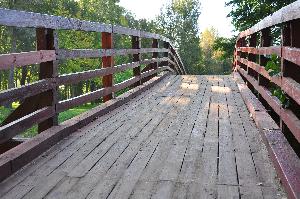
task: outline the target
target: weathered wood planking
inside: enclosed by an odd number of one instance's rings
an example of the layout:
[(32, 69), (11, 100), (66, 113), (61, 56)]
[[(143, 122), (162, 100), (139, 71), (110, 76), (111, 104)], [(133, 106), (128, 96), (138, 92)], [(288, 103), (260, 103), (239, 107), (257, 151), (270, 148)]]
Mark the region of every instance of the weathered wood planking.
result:
[[(15, 181), (11, 182), (4, 182), (5, 186), (6, 187), (0, 190), (0, 195), (2, 195), (10, 189), (22, 181), (29, 175), (30, 175), (47, 162), (59, 153), (69, 147), (76, 142), (82, 142), (88, 138), (94, 137), (97, 131), (90, 131), (94, 128), (101, 125), (105, 125), (110, 126), (111, 123), (117, 124), (114, 126), (118, 126), (117, 123), (122, 123), (124, 117), (128, 117), (128, 111), (131, 110), (130, 113), (134, 113), (136, 109), (142, 105), (145, 105), (147, 101), (142, 99), (149, 99), (156, 98), (156, 95), (160, 95), (164, 91), (174, 84), (175, 81), (178, 81), (178, 78), (174, 78), (174, 76), (167, 76), (162, 82), (157, 85), (164, 84), (160, 89), (155, 89), (157, 87), (151, 88), (147, 91), (145, 91), (145, 95), (140, 95), (133, 99), (130, 103), (133, 103), (132, 106), (123, 106), (117, 109), (112, 110), (109, 114), (103, 116), (96, 120), (97, 121), (94, 125), (87, 127), (89, 128), (84, 127), (81, 131), (75, 133), (69, 136), (67, 141), (62, 144), (64, 145), (56, 145), (37, 159), (29, 164), (22, 170), (23, 174), (22, 176), (18, 175), (17, 180), (15, 177)], [(77, 139), (81, 137), (83, 139)], [(156, 92), (152, 92), (155, 90)]]
[(147, 48), (145, 49), (72, 49), (74, 50), (60, 49), (56, 50), (57, 55), (57, 59), (62, 60), (66, 59), (85, 58), (97, 58), (110, 56), (127, 55), (141, 53), (161, 52), (168, 52), (168, 50), (164, 49), (157, 49)]
[[(275, 176), (274, 170), (270, 170), (268, 175), (263, 175), (264, 183), (274, 183), (272, 190), (268, 185), (259, 186), (256, 184), (261, 182), (256, 173), (250, 177), (246, 175), (249, 170), (244, 168), (256, 168), (258, 163), (260, 171), (269, 169), (270, 165), (260, 163), (269, 161), (265, 150), (253, 155), (254, 146), (261, 145), (260, 141), (253, 142), (247, 137), (251, 134), (242, 126), (251, 121), (244, 105), (241, 107), (242, 100), (231, 77), (227, 76), (186, 76), (180, 77), (167, 79), (159, 84), (160, 88), (153, 89), (138, 98), (100, 118), (59, 143), (22, 170), (0, 184), (0, 197), (5, 198), (103, 198), (186, 198), (205, 198), (254, 197), (257, 192), (265, 197), (269, 196), (284, 197), (278, 184), (271, 178)], [(258, 136), (258, 131), (250, 131), (257, 134), (252, 137)], [(232, 170), (234, 163), (238, 169)], [(233, 161), (236, 155), (239, 161)]]
[(56, 57), (55, 50), (39, 50), (41, 51), (25, 52), (19, 53), (5, 54), (1, 54), (0, 57), (0, 70), (7, 70), (11, 68), (12, 67), (19, 67), (34, 64), (38, 64), (44, 62), (56, 60)]
[(253, 54), (262, 55), (270, 55), (275, 54), (280, 57), (281, 55), (281, 48), (283, 47), (279, 46), (273, 46), (271, 47), (261, 47), (257, 48), (253, 47), (239, 47), (238, 46), (237, 51), (249, 53)]
[(22, 100), (29, 97), (34, 96), (42, 92), (52, 89), (56, 86), (55, 81), (53, 78), (47, 78), (49, 79), (45, 79), (35, 82), (31, 84), (25, 85), (18, 88), (14, 88), (7, 90), (1, 91), (0, 94), (0, 105), (3, 105), (5, 102), (10, 101)]
[(74, 131), (82, 127), (95, 120), (95, 118), (102, 116), (111, 111), (115, 109), (150, 88), (156, 83), (166, 77), (166, 75), (158, 78), (154, 78), (146, 83), (142, 86), (136, 88), (118, 97), (110, 102), (103, 105), (63, 123), (62, 124), (47, 131), (33, 139), (32, 139), (16, 148), (2, 155), (0, 159), (0, 179), (2, 180), (9, 176), (10, 174), (15, 172), (23, 166), (42, 153), (47, 149), (54, 145), (63, 138), (69, 135)]
[(85, 21), (76, 19), (50, 15), (28, 12), (14, 10), (10, 10), (1, 8), (0, 11), (0, 17), (1, 15), (0, 23), (1, 25), (10, 26), (22, 27), (41, 28), (61, 29), (74, 30), (90, 31), (99, 32), (112, 32), (112, 26), (99, 23), (95, 22)]
[(20, 131), (23, 131), (29, 128), (33, 125), (40, 122), (52, 117), (55, 113), (52, 107), (45, 107), (21, 118), (15, 121), (0, 127), (0, 144), (1, 144), (17, 135)]
[[(277, 125), (268, 114), (265, 108), (260, 109), (255, 111), (249, 109), (258, 127), (261, 134), (263, 140), (266, 145), (275, 167), (282, 182), (286, 190), (291, 198), (297, 198), (299, 195), (299, 185), (300, 181), (298, 177), (299, 173), (300, 164), (299, 159), (295, 152), (289, 144), (285, 137)], [(264, 169), (260, 167), (259, 170), (263, 175), (259, 177), (264, 177), (263, 182), (266, 183), (270, 183), (268, 177), (270, 174), (266, 177), (266, 173), (260, 171)], [(236, 80), (239, 86), (244, 83), (241, 78), (238, 74), (234, 74)], [(242, 92), (243, 101), (249, 97)], [(267, 193), (272, 196), (272, 190)]]
[[(57, 176), (60, 170), (68, 171), (70, 176), (81, 176), (81, 173), (85, 172), (85, 169), (89, 170), (88, 167), (93, 167), (98, 160), (103, 157), (98, 153), (104, 154), (107, 150), (103, 150), (103, 147), (108, 148), (113, 147), (116, 140), (120, 139), (120, 134), (125, 130), (133, 128), (133, 133), (138, 133), (139, 129), (143, 128), (147, 122), (140, 116), (144, 114), (149, 114), (150, 109), (156, 107), (157, 102), (143, 110), (144, 111), (139, 111), (137, 115), (133, 116), (139, 121), (137, 126), (132, 126), (131, 123), (121, 123), (121, 129), (120, 126), (111, 125), (105, 128), (106, 129), (105, 134), (96, 134), (96, 136), (80, 149), (74, 156), (77, 158), (70, 158), (66, 160), (64, 156), (56, 158), (56, 163), (59, 168), (54, 167), (46, 168), (46, 170), (40, 170), (45, 175), (50, 175), (48, 179), (53, 179), (51, 182), (47, 181), (47, 185), (41, 190), (36, 193), (33, 191), (29, 194), (33, 196), (39, 194), (45, 194), (44, 190), (50, 189), (64, 176), (62, 175)], [(81, 188), (91, 189), (88, 187), (77, 187), (81, 190), (80, 193), (81, 198), (86, 196), (81, 196), (81, 194), (86, 193)], [(71, 168), (75, 166), (77, 172), (79, 168), (80, 173), (76, 172), (72, 172)], [(104, 141), (104, 145), (99, 146), (99, 142)], [(33, 180), (35, 180), (30, 177), (27, 181)], [(104, 164), (104, 165), (100, 164), (102, 166), (111, 166)], [(121, 147), (120, 145), (116, 145), (116, 147)], [(110, 135), (107, 139), (106, 137)], [(75, 145), (74, 147), (79, 147)], [(130, 134), (127, 135), (130, 137)], [(66, 149), (69, 150), (73, 149)], [(79, 162), (84, 161), (81, 163)], [(35, 189), (38, 190), (39, 188)], [(91, 180), (91, 178), (88, 179)]]

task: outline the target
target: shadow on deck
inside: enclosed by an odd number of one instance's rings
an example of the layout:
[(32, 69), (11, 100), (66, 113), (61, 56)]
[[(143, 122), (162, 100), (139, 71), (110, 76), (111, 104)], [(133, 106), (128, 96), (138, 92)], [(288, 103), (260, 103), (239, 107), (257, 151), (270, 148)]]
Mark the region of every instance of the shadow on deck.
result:
[(255, 124), (251, 118), (232, 76), (168, 76), (155, 86), (128, 102), (67, 137), (19, 171), (0, 184), (0, 198), (148, 198), (282, 198), (286, 196), (282, 190), (273, 167)]

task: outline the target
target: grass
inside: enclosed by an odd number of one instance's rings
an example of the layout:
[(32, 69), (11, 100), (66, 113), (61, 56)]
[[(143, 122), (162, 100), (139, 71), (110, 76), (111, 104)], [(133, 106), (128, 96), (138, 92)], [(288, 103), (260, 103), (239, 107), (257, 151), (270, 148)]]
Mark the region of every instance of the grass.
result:
[[(97, 106), (99, 104), (86, 104), (72, 109), (70, 109), (59, 114), (58, 121), (59, 119), (59, 123), (61, 123), (74, 117), (93, 108)], [(5, 119), (18, 105), (17, 103), (13, 103), (12, 107), (13, 107), (12, 109), (4, 108), (5, 107), (0, 107), (0, 122), (2, 123)], [(38, 130), (37, 125), (36, 125), (31, 128), (26, 130), (25, 132), (21, 134), (21, 137), (28, 138), (34, 137), (37, 134)]]

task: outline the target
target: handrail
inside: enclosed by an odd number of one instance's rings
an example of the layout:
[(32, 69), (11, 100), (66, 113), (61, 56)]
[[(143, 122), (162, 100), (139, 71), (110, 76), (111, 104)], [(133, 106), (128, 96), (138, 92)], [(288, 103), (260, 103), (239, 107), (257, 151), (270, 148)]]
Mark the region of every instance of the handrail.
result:
[[(240, 33), (237, 39), (234, 55), (234, 70), (238, 72), (250, 89), (258, 98), (269, 112), (279, 127), (279, 129), (286, 137), (288, 141), (282, 141), (288, 143), (291, 154), (286, 154), (285, 160), (279, 159), (276, 154), (273, 157), (276, 166), (278, 165), (278, 172), (288, 193), (291, 198), (296, 198), (300, 197), (300, 167), (299, 162), (290, 162), (290, 168), (285, 168), (279, 161), (287, 161), (293, 159), (288, 157), (299, 156), (300, 144), (300, 36), (300, 0), (298, 0), (262, 20), (251, 28)], [(279, 99), (270, 92), (273, 87), (281, 90), (289, 100), (289, 106), (285, 108)], [(266, 67), (271, 64), (276, 67), (275, 71), (278, 70), (276, 75), (272, 74)], [(271, 56), (278, 59), (272, 61)], [(294, 177), (296, 172), (299, 177)], [(280, 36), (280, 46), (278, 42)], [(272, 31), (273, 29), (278, 31)]]
[[(0, 8), (0, 25), (17, 27), (22, 28), (36, 28), (36, 33), (37, 51), (6, 54), (0, 54), (0, 70), (7, 70), (13, 67), (18, 67), (33, 64), (40, 64), (40, 68), (39, 81), (13, 89), (5, 90), (0, 92), (0, 105), (15, 100), (22, 100), (22, 104), (17, 109), (11, 113), (1, 125), (0, 130), (0, 144), (5, 142), (35, 124), (39, 124), (39, 132), (43, 131), (58, 124), (57, 119), (58, 113), (79, 105), (102, 98), (104, 102), (112, 99), (115, 92), (127, 88), (133, 88), (142, 84), (162, 72), (175, 72), (178, 74), (186, 74), (186, 71), (180, 58), (169, 39), (161, 35), (125, 27), (81, 20), (77, 19), (22, 11), (12, 10)], [(92, 32), (98, 32), (102, 34), (102, 49), (58, 49), (57, 42), (59, 39), (55, 33), (56, 30), (70, 30)], [(57, 87), (63, 85), (70, 85), (97, 77), (102, 77), (103, 88), (86, 94), (62, 101), (57, 101)], [(58, 75), (56, 71), (58, 67), (58, 60), (74, 59), (76, 58), (102, 58), (102, 69), (97, 69), (75, 73)], [(113, 41), (113, 34), (126, 35), (132, 37), (132, 49), (115, 49), (112, 47)], [(114, 86), (113, 82), (113, 74), (127, 70), (132, 69), (135, 76)], [(113, 66), (113, 56), (120, 56), (129, 55), (133, 55), (133, 59), (131, 63), (125, 63), (117, 66)], [(141, 38), (145, 38), (152, 39), (153, 43), (151, 47), (147, 48), (141, 48)], [(152, 53), (152, 59), (142, 60), (140, 54)], [(141, 72), (141, 64), (147, 65), (146, 69)], [(160, 48), (157, 42), (161, 41), (165, 44)], [(163, 57), (159, 57), (157, 53), (163, 53)]]

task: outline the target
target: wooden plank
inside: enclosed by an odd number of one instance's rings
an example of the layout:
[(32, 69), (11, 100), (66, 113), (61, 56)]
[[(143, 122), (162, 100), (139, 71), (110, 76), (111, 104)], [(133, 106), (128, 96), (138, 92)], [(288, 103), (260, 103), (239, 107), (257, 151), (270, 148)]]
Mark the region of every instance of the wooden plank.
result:
[(57, 107), (57, 112), (59, 113), (77, 106), (84, 104), (108, 95), (112, 93), (113, 91), (113, 87), (108, 87), (106, 88), (102, 88), (92, 92), (81, 95), (76, 97), (58, 102)]
[[(84, 127), (82, 131), (78, 131), (68, 137), (69, 138), (61, 143), (63, 144), (56, 145), (37, 159), (24, 168), (13, 177), (13, 181), (11, 180), (6, 181), (1, 184), (0, 196), (2, 196), (25, 179), (26, 177), (31, 175), (48, 162), (54, 157), (56, 157), (62, 152), (67, 149), (68, 150), (77, 142), (83, 142), (88, 140), (92, 138), (98, 131), (90, 132), (89, 129), (109, 123), (109, 126), (103, 126), (105, 129), (111, 126), (111, 123), (115, 124), (120, 123), (124, 121), (124, 117), (131, 118), (125, 114), (122, 113), (127, 113), (130, 109), (132, 114), (134, 114), (134, 110), (139, 108), (144, 109), (140, 106), (149, 107), (144, 103), (148, 101), (143, 99), (157, 98), (157, 96), (161, 95), (161, 92), (165, 91), (173, 85), (178, 79), (173, 76), (168, 76), (161, 82), (156, 86), (146, 91), (146, 95), (140, 95), (133, 99), (130, 106), (123, 106), (118, 109), (113, 110), (108, 114), (104, 115), (95, 121), (95, 125)], [(26, 159), (28, 162), (28, 157), (33, 157), (25, 154)], [(40, 152), (41, 149), (37, 150), (33, 149), (34, 152)], [(79, 117), (86, 119), (86, 115), (84, 115)], [(5, 176), (9, 174), (9, 172), (5, 172)], [(5, 157), (0, 157), (1, 160), (5, 159)], [(0, 171), (4, 171), (2, 166)], [(153, 90), (157, 91), (156, 93), (152, 92)], [(88, 182), (92, 181), (90, 177)], [(33, 146), (32, 142), (29, 146)], [(26, 150), (18, 150), (21, 151), (27, 151)], [(77, 120), (81, 120), (78, 117)], [(161, 87), (159, 86), (164, 85)], [(124, 96), (119, 97), (125, 97)]]
[(22, 167), (46, 150), (55, 144), (60, 140), (73, 132), (94, 120), (95, 118), (103, 115), (127, 102), (138, 95), (151, 87), (164, 78), (167, 75), (155, 78), (148, 82), (146, 84), (118, 97), (114, 101), (105, 104), (101, 106), (90, 111), (61, 124), (60, 126), (54, 127), (46, 132), (34, 138), (27, 143), (20, 145), (13, 150), (6, 153), (0, 156), (0, 168), (7, 168), (7, 165), (11, 165), (9, 172), (1, 173), (1, 180), (5, 179), (9, 175), (15, 172)]
[(166, 49), (145, 48), (142, 48), (138, 49), (72, 49), (74, 50), (60, 49), (56, 50), (57, 55), (57, 59), (62, 60), (67, 59), (86, 58), (99, 58), (101, 57), (112, 56), (127, 55), (140, 53), (142, 54), (147, 53), (151, 53), (168, 52), (168, 50)]
[[(99, 157), (96, 152), (102, 148), (100, 147), (95, 150), (87, 157), (86, 157), (85, 161), (78, 165), (76, 168), (69, 172), (68, 177), (63, 185), (66, 184), (63, 189), (63, 193), (68, 193), (68, 197), (76, 197), (85, 198), (90, 191), (97, 183), (99, 179), (99, 176), (104, 175), (106, 172), (121, 154), (123, 154), (127, 146), (128, 148), (128, 139), (126, 138), (125, 140), (121, 139), (118, 143), (120, 144), (114, 144), (110, 150), (106, 153), (104, 157)], [(134, 111), (133, 107), (128, 109), (132, 111), (130, 111), (128, 117), (129, 123), (124, 121), (124, 118), (117, 119), (111, 122), (113, 123), (106, 127), (105, 126), (101, 127), (105, 129), (110, 132), (111, 127), (118, 123), (123, 123), (122, 128), (117, 128), (114, 133), (119, 134), (123, 132), (131, 132), (130, 129), (134, 128), (129, 122), (135, 123), (141, 123), (145, 124), (141, 115), (147, 115), (149, 111), (157, 106), (158, 102), (156, 97), (151, 100), (151, 104), (144, 103), (143, 107), (138, 107), (140, 108)], [(161, 92), (165, 90), (167, 93), (173, 86), (168, 87), (157, 90), (158, 96), (162, 94)], [(75, 187), (69, 187), (69, 179)], [(71, 176), (75, 177), (77, 176), (81, 176), (80, 181), (78, 178), (72, 179)], [(150, 99), (148, 97), (144, 97), (146, 98), (145, 102)], [(59, 186), (57, 190), (62, 190)], [(126, 136), (130, 136), (130, 134), (126, 134)], [(177, 81), (175, 85), (178, 85)], [(142, 122), (137, 122), (140, 120)], [(72, 188), (70, 192), (69, 190)], [(139, 126), (142, 127), (143, 125)], [(97, 164), (94, 163), (97, 162)], [(86, 176), (83, 175), (86, 174)]]
[(282, 58), (283, 58), (289, 61), (298, 65), (299, 67), (300, 63), (300, 49), (298, 48), (286, 47), (282, 47)]
[[(147, 141), (147, 143), (157, 142), (155, 140), (160, 138), (160, 134), (164, 133), (164, 131), (158, 130), (153, 131), (152, 128), (158, 129), (163, 126), (168, 126), (168, 122), (165, 123), (165, 117), (169, 112), (173, 110), (176, 105), (180, 100), (182, 95), (181, 91), (179, 92), (175, 88), (168, 96), (171, 94), (173, 97), (162, 98), (164, 99), (160, 103), (160, 107), (155, 107), (153, 111), (151, 111), (152, 119), (149, 124), (146, 125), (141, 132), (142, 135), (138, 136), (134, 142), (141, 142), (137, 140), (148, 138), (153, 141)], [(120, 157), (120, 158), (113, 167), (114, 170), (109, 170), (110, 175), (117, 176), (122, 176), (123, 170), (119, 167), (123, 168), (122, 164), (127, 164), (131, 162), (135, 155), (137, 150), (129, 149), (133, 147), (135, 148), (139, 146), (133, 143), (124, 155)], [(118, 193), (118, 189), (116, 189), (112, 186), (114, 182), (118, 182), (117, 179), (111, 178), (107, 175), (98, 185), (90, 195), (90, 197), (97, 197), (100, 193), (103, 198), (108, 194), (110, 194), (109, 191), (113, 188)], [(131, 192), (132, 186), (134, 183), (125, 183), (130, 181), (131, 182), (131, 178), (125, 178), (121, 186), (120, 187), (122, 191), (125, 195)], [(121, 187), (125, 187), (124, 188), (128, 185), (131, 186), (128, 190)], [(140, 147), (146, 147), (147, 145), (146, 143), (142, 145)], [(127, 168), (131, 168), (128, 165)], [(118, 174), (114, 174), (115, 171)], [(159, 126), (156, 128), (157, 124)], [(114, 191), (111, 193), (114, 194)], [(148, 120), (148, 116), (146, 120)]]
[(0, 127), (0, 144), (1, 144), (8, 140), (12, 138), (16, 135), (20, 133), (33, 126), (33, 125), (43, 121), (51, 117), (55, 114), (53, 108), (49, 107), (45, 107), (28, 115), (17, 120), (6, 125)]
[[(158, 59), (154, 59), (148, 60), (148, 59), (140, 61), (141, 62), (135, 62), (119, 65), (112, 67), (99, 69), (86, 71), (82, 72), (72, 73), (59, 76), (56, 81), (57, 85), (65, 85), (77, 83), (81, 81), (87, 80), (93, 78), (100, 76), (103, 76), (113, 74), (120, 72), (122, 72), (128, 69), (132, 69), (137, 67), (141, 64), (153, 63), (157, 61), (160, 62), (165, 60), (167, 59), (160, 58), (156, 58)], [(168, 68), (164, 68), (163, 70), (167, 69)]]
[(0, 70), (7, 70), (11, 68), (12, 67), (19, 67), (34, 64), (39, 64), (43, 62), (53, 61), (56, 60), (56, 55), (54, 50), (39, 50), (41, 51), (24, 52), (20, 53), (4, 54), (0, 55)]
[(295, 100), (298, 105), (300, 105), (300, 84), (291, 78), (287, 77), (282, 77), (282, 89), (294, 100)]
[[(58, 174), (62, 171), (69, 171), (71, 175), (81, 175), (82, 171), (84, 173), (90, 170), (102, 157), (110, 148), (115, 146), (118, 147), (124, 147), (129, 153), (128, 155), (133, 158), (136, 152), (134, 149), (135, 147), (139, 147), (140, 142), (147, 137), (147, 133), (148, 135), (152, 132), (148, 130), (154, 127), (149, 124), (149, 120), (145, 120), (145, 118), (139, 115), (147, 115), (152, 116), (157, 112), (149, 112), (149, 110), (144, 112), (139, 112), (136, 118), (140, 122), (137, 122), (138, 125), (134, 126), (127, 122), (126, 125), (111, 132), (107, 128), (106, 134), (112, 134), (105, 139), (105, 134), (100, 134), (98, 138), (94, 138), (89, 144), (81, 148), (79, 153), (74, 157), (69, 159), (63, 163), (60, 167), (53, 172), (49, 173), (51, 175), (47, 179), (47, 185), (42, 187), (38, 186), (33, 189), (26, 197), (30, 198), (31, 197), (47, 193), (47, 190), (52, 189), (55, 184), (59, 182), (64, 176)], [(123, 146), (123, 141), (127, 142), (134, 141), (134, 143), (132, 147), (126, 148), (126, 144)], [(155, 109), (160, 110), (163, 105), (157, 106), (153, 104)], [(100, 187), (106, 190), (112, 185), (105, 184), (109, 187)], [(119, 168), (123, 164), (116, 164), (115, 168)], [(150, 121), (156, 123), (161, 119), (157, 118), (156, 120)], [(146, 135), (142, 136), (134, 136), (137, 134), (146, 134)], [(131, 163), (125, 157), (126, 163), (127, 164)], [(84, 188), (89, 189), (89, 187), (81, 187), (83, 186), (77, 188), (80, 189)], [(140, 139), (132, 140), (132, 137), (136, 137)], [(102, 166), (107, 163), (104, 162), (98, 166)], [(139, 133), (142, 129), (144, 133)], [(85, 193), (81, 189), (80, 193)], [(104, 182), (105, 176), (101, 182)], [(127, 132), (125, 136), (123, 132)], [(99, 172), (98, 176), (97, 180), (99, 180)], [(98, 192), (102, 189), (97, 189)], [(106, 165), (110, 168), (112, 166)], [(72, 171), (79, 171), (80, 173)], [(99, 143), (103, 143), (100, 146)], [(133, 147), (132, 151), (131, 152), (131, 148)], [(88, 178), (91, 180), (91, 177)], [(115, 143), (118, 142), (119, 144)], [(111, 183), (110, 181), (107, 182)], [(105, 192), (107, 194), (109, 193)]]
[(113, 26), (112, 33), (126, 35), (137, 37), (140, 37), (140, 30), (130, 29), (132, 28), (125, 27), (114, 25)]
[[(228, 93), (228, 102), (229, 116), (233, 132), (233, 142), (235, 150), (237, 170), (239, 187), (239, 191), (242, 198), (252, 197), (257, 198), (262, 198), (263, 196), (262, 190), (259, 184), (260, 182), (257, 175), (250, 148), (245, 132), (246, 129), (243, 125), (243, 119), (239, 113), (242, 109), (238, 108), (246, 105), (240, 101), (243, 104), (237, 103), (237, 99), (239, 95), (235, 95), (236, 91)], [(228, 82), (224, 82), (226, 86), (230, 86), (232, 79)]]
[(122, 72), (128, 69), (131, 69), (139, 66), (139, 62), (133, 62), (131, 63), (130, 63), (119, 65), (113, 67), (98, 69), (81, 72), (73, 73), (62, 75), (57, 78), (57, 85), (65, 85), (78, 83), (78, 82), (90, 79), (97, 77), (102, 76), (113, 74), (120, 72)]
[[(291, 198), (295, 198), (299, 197), (299, 191), (298, 186), (300, 182), (298, 176), (300, 165), (299, 159), (278, 127), (274, 130), (267, 130), (271, 129), (263, 123), (261, 123), (261, 126), (258, 126), (263, 140), (266, 145), (272, 160), (277, 171), (283, 183), (285, 189)], [(267, 116), (272, 120), (270, 116), (268, 115), (266, 110), (262, 110), (262, 112), (265, 112)], [(254, 118), (256, 123), (256, 118)]]
[(5, 102), (10, 101), (22, 100), (24, 99), (38, 94), (49, 90), (54, 88), (55, 86), (55, 80), (50, 78), (46, 79), (45, 79), (26, 85), (22, 86), (18, 88), (14, 88), (7, 90), (1, 91), (0, 94), (0, 105), (3, 105)]
[(201, 141), (194, 147), (199, 150), (200, 150), (198, 155), (196, 154), (193, 156), (197, 158), (195, 163), (192, 162), (188, 164), (190, 168), (187, 171), (188, 176), (193, 176), (190, 183), (188, 187), (187, 193), (189, 198), (216, 198), (217, 196), (216, 183), (217, 185), (217, 174), (218, 142), (218, 101), (217, 93), (212, 90), (214, 88), (218, 85), (218, 81), (217, 77), (210, 76), (206, 76), (207, 81), (207, 94), (204, 96), (201, 109), (201, 112), (197, 121), (202, 123), (196, 123), (193, 132)]
[[(102, 49), (112, 49), (113, 47), (113, 37), (111, 33), (106, 33), (104, 32), (101, 34), (102, 38)], [(114, 75), (110, 74), (105, 76), (102, 78), (102, 83), (104, 88), (108, 88), (113, 86), (113, 76)], [(102, 68), (108, 68), (113, 67), (113, 57), (111, 56), (107, 56), (102, 58)], [(113, 97), (113, 93), (106, 94), (108, 95), (103, 96), (103, 101), (106, 102), (112, 99)]]
[(237, 51), (249, 53), (253, 54), (262, 55), (270, 55), (275, 54), (279, 57), (281, 57), (281, 46), (272, 46), (270, 47), (258, 47), (260, 48), (252, 47), (239, 47), (238, 46)]
[[(201, 112), (206, 100), (205, 96), (207, 95), (206, 88), (205, 79), (203, 80), (194, 76), (190, 76), (193, 77), (192, 82), (188, 85), (186, 87), (188, 91), (183, 95), (189, 98), (185, 99), (190, 101), (185, 102), (185, 111), (181, 114), (177, 114), (180, 117), (174, 121), (168, 130), (172, 133), (169, 137), (173, 137), (171, 141), (171, 146), (165, 151), (168, 153), (166, 157), (164, 157), (162, 164), (156, 168), (158, 175), (156, 180), (157, 182), (150, 193), (153, 192), (153, 198), (158, 198), (163, 197), (168, 198), (175, 197), (177, 194), (179, 197), (179, 191), (183, 191), (182, 195), (185, 195), (185, 192), (187, 192), (187, 185), (193, 181), (192, 179), (188, 179), (183, 176), (188, 175), (188, 171), (189, 159), (190, 152), (189, 147), (193, 141), (192, 140), (194, 131), (193, 130), (199, 115)], [(179, 112), (183, 111), (182, 109), (178, 109)], [(149, 180), (150, 182), (153, 177), (151, 176)], [(172, 135), (174, 131), (177, 134)], [(164, 154), (166, 152), (161, 152)], [(178, 187), (178, 190), (175, 189)]]
[[(246, 138), (249, 144), (252, 155), (253, 161), (255, 165), (255, 169), (258, 177), (264, 198), (281, 198), (285, 197), (285, 195), (281, 188), (281, 186), (273, 166), (268, 155), (268, 153), (259, 133), (259, 131), (252, 119), (249, 117), (249, 113), (244, 106), (239, 106), (240, 110), (239, 112), (241, 117), (243, 118), (242, 121), (244, 128), (245, 128)], [(250, 102), (257, 103), (259, 102), (251, 92), (249, 88), (247, 92), (241, 92), (243, 100), (235, 96), (241, 95), (235, 91), (233, 97), (236, 98), (239, 104), (244, 100), (250, 97), (250, 95), (244, 95), (244, 93), (251, 93), (254, 99)], [(268, 119), (264, 118), (260, 125), (264, 125), (263, 129), (264, 128), (268, 128), (272, 127), (268, 123)], [(258, 110), (253, 110), (248, 108), (254, 119), (256, 120), (256, 116), (255, 112), (265, 110), (263, 107)], [(238, 91), (240, 86), (237, 88), (233, 82), (230, 82), (231, 87)], [(279, 128), (278, 126), (274, 128)], [(275, 122), (273, 122), (275, 125), (276, 126)]]
[(140, 81), (140, 77), (133, 77), (129, 79), (122, 82), (118, 84), (114, 85), (113, 90), (113, 92), (116, 92), (122, 90), (122, 89), (130, 87), (135, 84)]
[[(222, 185), (229, 185), (233, 186), (230, 193), (236, 193), (235, 197), (237, 198), (239, 197), (238, 182), (238, 176), (236, 168), (237, 167), (236, 162), (235, 150), (233, 142), (233, 131), (231, 125), (229, 114), (228, 106), (228, 93), (233, 92), (231, 86), (225, 84), (225, 82), (230, 81), (227, 77), (223, 77), (221, 83), (220, 81), (218, 90), (220, 94), (219, 115), (219, 158), (218, 179), (218, 183)], [(218, 191), (224, 190), (224, 187), (219, 187)], [(218, 192), (218, 198), (222, 193), (223, 192)]]
[(99, 23), (95, 22), (85, 21), (72, 18), (68, 18), (57, 16), (28, 12), (14, 10), (10, 10), (2, 8), (0, 10), (0, 17), (1, 15), (0, 24), (2, 25), (9, 26), (33, 28), (43, 28), (56, 29), (79, 30), (85, 31), (102, 32), (112, 32), (112, 26)]

